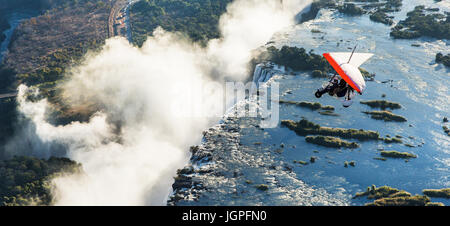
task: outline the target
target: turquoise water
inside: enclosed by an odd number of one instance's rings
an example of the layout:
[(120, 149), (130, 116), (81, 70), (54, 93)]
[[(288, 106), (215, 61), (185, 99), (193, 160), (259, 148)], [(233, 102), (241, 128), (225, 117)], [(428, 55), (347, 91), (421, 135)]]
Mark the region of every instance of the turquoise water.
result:
[[(292, 106), (282, 106), (279, 118), (297, 120), (302, 117), (324, 126), (362, 129), (379, 131), (380, 135), (402, 135), (403, 142), (417, 146), (412, 148), (401, 144), (386, 144), (382, 142), (360, 142), (361, 147), (355, 150), (326, 148), (304, 142), (304, 138), (285, 128), (268, 129), (271, 138), (266, 142), (293, 145), (297, 148), (283, 152), (287, 162), (294, 160), (307, 160), (312, 156), (316, 156), (320, 159), (314, 164), (295, 168), (296, 175), (307, 183), (319, 187), (325, 188), (331, 192), (344, 190), (351, 195), (373, 184), (379, 186), (386, 185), (405, 190), (413, 194), (421, 194), (422, 189), (450, 187), (450, 137), (443, 132), (443, 116), (450, 117), (450, 70), (434, 62), (436, 52), (449, 53), (449, 40), (438, 40), (430, 38), (423, 38), (412, 40), (395, 40), (389, 37), (390, 27), (370, 21), (367, 15), (360, 17), (346, 17), (325, 9), (316, 20), (297, 26), (293, 30), (281, 35), (282, 40), (277, 42), (276, 46), (291, 45), (312, 49), (317, 53), (340, 51), (346, 51), (358, 44), (357, 51), (375, 53), (374, 57), (361, 66), (376, 75), (374, 82), (367, 82), (367, 88), (363, 96), (358, 96), (354, 105), (349, 108), (343, 108), (338, 100), (328, 96), (317, 99), (313, 96), (314, 91), (323, 83), (322, 79), (311, 78), (307, 73), (297, 76), (284, 76), (280, 80), (280, 94), (292, 89), (292, 94), (286, 94), (280, 98), (287, 100), (302, 101), (317, 101), (324, 105), (333, 105), (340, 117), (324, 116), (313, 111)], [(392, 112), (406, 117), (408, 121), (404, 123), (377, 121), (361, 112), (373, 110), (365, 105), (359, 104), (359, 100), (370, 100), (381, 99), (382, 94), (387, 94), (384, 99), (400, 103), (404, 108)], [(379, 149), (392, 150), (414, 153), (419, 157), (406, 162), (400, 159), (389, 159), (385, 161), (374, 160), (373, 157), (379, 157)], [(402, 11), (394, 14), (396, 22), (415, 6), (413, 1), (405, 1)], [(356, 161), (356, 167), (343, 168), (344, 161)], [(449, 205), (450, 200), (431, 199)], [(323, 33), (310, 33), (311, 29), (320, 29)], [(366, 200), (352, 200), (352, 204), (360, 204)], [(420, 44), (420, 47), (414, 47), (410, 44)], [(318, 150), (319, 154), (312, 151)]]

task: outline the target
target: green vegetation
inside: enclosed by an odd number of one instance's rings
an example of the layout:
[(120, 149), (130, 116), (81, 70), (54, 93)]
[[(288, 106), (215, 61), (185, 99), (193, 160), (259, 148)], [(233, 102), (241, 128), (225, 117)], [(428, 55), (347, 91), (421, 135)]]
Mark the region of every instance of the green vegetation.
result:
[(378, 120), (390, 121), (401, 122), (405, 122), (408, 120), (404, 117), (399, 115), (393, 114), (393, 113), (389, 111), (384, 110), (382, 111), (373, 111), (367, 112), (369, 111), (363, 111), (363, 113), (370, 115), (371, 115), (371, 118)]
[(388, 196), (392, 198), (399, 197), (407, 197), (412, 195), (408, 192), (402, 190), (398, 192), (390, 195)]
[(407, 13), (407, 18), (399, 22), (391, 31), (390, 36), (397, 39), (410, 39), (417, 38), (422, 36), (426, 36), (435, 38), (440, 39), (450, 39), (450, 20), (449, 18), (450, 14), (445, 15), (437, 13), (426, 13), (426, 8), (422, 5), (420, 6), (416, 6), (414, 10)]
[(400, 138), (394, 137), (391, 138), (389, 137), (385, 138), (382, 138), (382, 140), (386, 143), (403, 143), (403, 142)]
[(391, 151), (382, 151), (380, 152), (381, 156), (385, 157), (396, 158), (402, 158), (406, 159), (413, 158), (417, 158), (417, 156), (413, 154), (406, 152), (400, 152), (393, 150)]
[(386, 11), (391, 12), (396, 11), (400, 11), (400, 7), (402, 6), (402, 0), (387, 0), (387, 3), (386, 1), (385, 7)]
[(387, 159), (383, 157), (376, 157), (372, 159), (383, 161), (387, 161)]
[[(316, 76), (320, 76), (326, 75), (328, 73), (333, 71), (332, 67), (329, 64), (325, 58), (320, 55), (313, 53), (313, 49), (308, 52), (303, 48), (284, 46), (280, 49), (278, 49), (274, 46), (270, 46), (264, 51), (259, 54), (256, 58), (252, 59), (251, 63), (253, 66), (261, 62), (270, 61), (274, 63), (279, 65), (283, 65), (295, 71), (315, 71)], [(318, 71), (321, 71), (320, 75)]]
[(386, 138), (380, 137), (379, 133), (374, 131), (369, 130), (357, 129), (347, 129), (339, 128), (323, 127), (310, 121), (303, 119), (297, 122), (290, 120), (282, 120), (281, 125), (289, 129), (294, 131), (297, 135), (302, 136), (313, 135), (332, 136), (339, 137), (347, 139), (356, 139), (361, 141), (372, 140), (380, 140), (386, 143), (404, 143), (400, 138), (396, 137), (391, 138), (389, 137)]
[(355, 2), (359, 2), (370, 3), (368, 4), (363, 4), (362, 8), (367, 10), (368, 11), (361, 10), (363, 9), (357, 9), (357, 7), (352, 6), (348, 9), (350, 13), (355, 13), (355, 15), (359, 15), (363, 13), (370, 13), (370, 20), (388, 25), (392, 25), (393, 23), (393, 19), (392, 21), (393, 16), (389, 16), (387, 13), (398, 11), (399, 11), (401, 6), (402, 6), (402, 0), (388, 0), (385, 2), (379, 2), (379, 0), (355, 0)]
[(371, 185), (373, 186), (367, 188), (365, 192), (359, 193), (358, 193), (353, 197), (355, 198), (364, 197), (362, 196), (367, 196), (368, 199), (377, 199), (381, 198), (388, 197), (396, 193), (400, 192), (401, 191), (395, 188), (392, 188), (388, 186), (383, 186), (378, 188), (374, 185)]
[(373, 81), (375, 76), (375, 74), (373, 73), (368, 72), (368, 71), (363, 68), (359, 67), (358, 69), (359, 69), (364, 79), (367, 80)]
[[(0, 160), (5, 158), (2, 147), (8, 139), (12, 137), (14, 133), (14, 123), (16, 120), (17, 115), (16, 108), (17, 105), (14, 97), (0, 99), (0, 156)], [(0, 66), (0, 93), (8, 93), (15, 92), (14, 88), (10, 87), (14, 87), (15, 79), (15, 75), (13, 71)]]
[(345, 161), (344, 163), (344, 167), (346, 167), (347, 168), (350, 164), (350, 166), (355, 167), (356, 166), (356, 162), (354, 161), (349, 162)]
[(416, 195), (414, 196), (406, 196), (387, 198), (383, 198), (375, 200), (373, 203), (365, 204), (368, 206), (426, 206), (429, 202), (430, 204), (430, 198), (426, 196)]
[(378, 9), (378, 10), (371, 14), (369, 19), (375, 22), (379, 22), (388, 25), (392, 25), (393, 23), (392, 16), (387, 15), (385, 10), (381, 9)]
[(260, 184), (255, 186), (256, 188), (257, 189), (261, 191), (267, 191), (269, 188), (269, 186), (265, 184)]
[[(402, 4), (402, 0), (386, 0), (383, 4), (383, 2), (371, 4), (362, 7), (365, 8), (375, 8), (378, 10), (376, 11), (391, 12), (400, 11)], [(373, 0), (366, 1), (362, 0), (358, 0), (356, 1), (365, 2), (379, 2), (378, 0), (372, 1)]]
[(323, 105), (321, 109), (323, 110), (327, 110), (334, 111), (335, 110), (334, 106), (328, 105), (324, 106)]
[(368, 131), (364, 130), (336, 128), (324, 127), (309, 121), (305, 119), (303, 119), (297, 122), (290, 120), (282, 120), (281, 125), (286, 127), (296, 132), (296, 134), (301, 136), (312, 135), (335, 136), (343, 138), (352, 139), (356, 139), (364, 141), (365, 140), (379, 140), (380, 136), (378, 132), (368, 130)]
[[(32, 18), (23, 22), (17, 27), (12, 36), (8, 54), (4, 58), (4, 64), (0, 70), (1, 78), (1, 85), (0, 90), (15, 90), (18, 83), (23, 83), (27, 85), (37, 85), (40, 89), (41, 93), (43, 97), (48, 97), (51, 103), (55, 104), (57, 111), (61, 111), (64, 107), (58, 101), (56, 86), (63, 77), (63, 75), (68, 67), (79, 62), (87, 51), (99, 48), (107, 37), (107, 23), (109, 15), (110, 4), (105, 4), (106, 0), (101, 0), (94, 2), (87, 0), (67, 0), (63, 1), (43, 0), (37, 0), (36, 3), (43, 9), (52, 8), (40, 16)], [(66, 26), (69, 20), (72, 26)], [(14, 117), (8, 119), (14, 122)], [(32, 3), (26, 7), (33, 7)], [(78, 29), (74, 32), (73, 27)], [(89, 118), (89, 114), (84, 118)], [(9, 81), (4, 82), (5, 78)], [(5, 74), (9, 76), (2, 76)]]
[(324, 110), (326, 111), (319, 111), (318, 113), (322, 115), (331, 116), (339, 116), (339, 114), (338, 114), (333, 111), (329, 110)]
[(424, 192), (422, 193), (430, 197), (443, 198), (450, 198), (450, 188), (444, 188), (442, 189), (425, 189), (421, 192)]
[(379, 108), (383, 110), (388, 109), (388, 108), (393, 110), (395, 109), (399, 109), (403, 107), (398, 103), (388, 101), (384, 100), (371, 100), (369, 101), (360, 101), (361, 104), (364, 104), (369, 106), (372, 108)]
[(294, 160), (293, 163), (297, 163), (303, 165), (308, 165), (309, 163), (305, 161), (298, 160)]
[(450, 129), (446, 126), (442, 126), (443, 129), (446, 134), (450, 136)]
[(366, 191), (361, 193), (357, 193), (353, 198), (358, 198), (362, 197), (367, 196), (368, 199), (375, 199), (374, 202), (366, 204), (368, 206), (418, 206), (435, 205), (430, 203), (430, 198), (426, 196), (417, 195), (413, 196), (409, 193), (403, 190), (401, 190), (387, 186), (383, 186), (377, 189), (375, 185), (370, 186), (372, 187), (368, 187)]
[(320, 109), (325, 111), (319, 111), (318, 113), (322, 115), (335, 116), (339, 116), (338, 114), (334, 113), (335, 108), (332, 106), (331, 105), (323, 106), (320, 103), (316, 102), (312, 102), (300, 101), (302, 102), (291, 101), (279, 100), (279, 103), (282, 104), (294, 105), (298, 107), (301, 107), (310, 109), (314, 111), (314, 110), (318, 110)]
[(319, 78), (323, 77), (327, 77), (327, 74), (322, 72), (323, 71), (317, 70), (313, 70), (311, 75), (313, 76), (311, 77)]
[(4, 159), (5, 157), (3, 151), (3, 147), (2, 147), (8, 139), (12, 137), (14, 132), (14, 124), (16, 117), (16, 105), (17, 105), (14, 99), (15, 98), (7, 98), (3, 99), (0, 99), (0, 153), (0, 159)]
[(342, 148), (340, 147), (347, 148), (356, 148), (360, 146), (355, 142), (349, 142), (336, 137), (328, 136), (323, 136), (319, 135), (317, 136), (306, 136), (305, 138), (306, 142), (315, 144), (327, 147), (338, 148)]
[(218, 22), (221, 15), (226, 11), (226, 6), (233, 0), (147, 0), (143, 0), (134, 4), (130, 9), (131, 29), (134, 44), (140, 46), (145, 42), (147, 36), (152, 35), (153, 30), (159, 26), (168, 31), (178, 31), (184, 33), (194, 41), (200, 42), (204, 44), (207, 40), (220, 37), (218, 26)]
[(320, 103), (316, 102), (307, 102), (303, 101), (299, 102), (291, 101), (279, 100), (279, 103), (282, 104), (295, 105), (295, 106), (307, 108), (313, 110), (317, 110), (322, 108), (322, 105)]
[[(316, 55), (312, 49), (308, 52), (303, 48), (284, 46), (282, 46), (280, 50), (273, 46), (271, 46), (266, 49), (258, 54), (256, 57), (251, 60), (250, 65), (251, 68), (255, 68), (256, 65), (260, 63), (269, 61), (279, 65), (283, 65), (295, 71), (312, 71), (312, 77), (328, 77), (328, 73), (334, 72), (334, 70), (328, 62), (323, 56), (317, 54)], [(362, 68), (359, 69), (365, 78), (371, 80), (375, 75), (368, 72)]]
[(15, 87), (15, 74), (13, 70), (11, 69), (6, 68), (2, 65), (0, 65), (0, 93), (6, 93), (13, 92), (16, 90)]
[[(301, 22), (307, 21), (313, 19), (317, 16), (318, 11), (323, 8), (327, 8), (336, 9), (341, 13), (351, 16), (358, 16), (370, 12), (370, 18), (372, 21), (379, 22), (389, 25), (393, 25), (392, 16), (385, 14), (391, 12), (399, 11), (402, 4), (402, 0), (388, 0), (385, 2), (381, 2), (378, 0), (354, 0), (350, 1), (346, 0), (345, 2), (356, 2), (367, 3), (362, 5), (362, 8), (352, 3), (345, 3), (340, 6), (336, 5), (336, 1), (332, 0), (318, 0), (313, 2), (311, 6), (310, 11), (302, 15)], [(366, 9), (367, 11), (363, 10)]]
[[(15, 30), (9, 46), (9, 51), (4, 58), (4, 63), (0, 70), (0, 90), (10, 92), (16, 89), (17, 84), (23, 83), (29, 86), (36, 85), (40, 90), (42, 97), (47, 97), (55, 108), (55, 112), (51, 117), (55, 119), (55, 123), (62, 124), (69, 122), (73, 119), (83, 121), (89, 118), (94, 111), (87, 110), (82, 112), (72, 110), (62, 103), (56, 87), (63, 78), (67, 68), (79, 63), (87, 51), (100, 49), (108, 35), (107, 27), (111, 4), (106, 0), (93, 1), (89, 0), (75, 0), (53, 1), (38, 0), (34, 2), (46, 2), (45, 7), (52, 8), (41, 15), (22, 22)], [(12, 122), (15, 118), (7, 118)], [(77, 27), (75, 32), (72, 27)], [(71, 26), (67, 26), (69, 20)], [(80, 109), (89, 109), (85, 107)]]
[(339, 6), (338, 9), (339, 12), (345, 14), (345, 15), (354, 16), (358, 16), (364, 14), (364, 10), (361, 8), (352, 3), (344, 3), (344, 5), (343, 6)]
[[(20, 7), (29, 9), (42, 10), (42, 15), (32, 18), (21, 23), (14, 32), (9, 47), (9, 51), (4, 58), (4, 63), (0, 68), (0, 93), (14, 92), (18, 83), (23, 83), (40, 87), (44, 97), (50, 97), (50, 101), (58, 106), (56, 85), (62, 79), (66, 68), (78, 63), (85, 53), (89, 50), (98, 49), (107, 37), (107, 23), (110, 9), (110, 5), (107, 0), (92, 1), (88, 0), (26, 0), (8, 1), (4, 4), (4, 0), (0, 0), (0, 11)], [(42, 160), (31, 157), (14, 157), (13, 159), (0, 161), (0, 205), (25, 205), (29, 204), (44, 205), (52, 204), (49, 189), (49, 180), (58, 173), (78, 171), (79, 165), (68, 159), (53, 157), (47, 160)], [(14, 133), (14, 125), (17, 115), (15, 98), (4, 98), (0, 102), (0, 146), (4, 144)], [(0, 159), (6, 159), (2, 149), (0, 150)], [(56, 110), (62, 111), (60, 107)], [(76, 26), (76, 31), (72, 29)], [(70, 22), (70, 26), (66, 25)]]
[[(28, 85), (47, 84), (52, 84), (61, 79), (67, 67), (81, 59), (88, 50), (97, 49), (102, 45), (107, 37), (107, 32), (106, 28), (110, 9), (109, 4), (105, 4), (103, 0), (94, 3), (88, 0), (79, 0), (77, 1), (68, 1), (40, 16), (32, 18), (24, 22), (18, 26), (12, 37), (9, 49), (11, 50), (6, 57), (5, 62), (6, 67), (14, 70), (20, 83), (24, 83)], [(67, 26), (67, 20), (71, 20), (71, 26)], [(72, 31), (72, 27), (77, 27), (77, 32)]]
[(435, 58), (435, 62), (438, 63), (442, 64), (448, 67), (450, 67), (450, 54), (444, 55), (441, 53), (437, 53)]
[(429, 202), (424, 205), (426, 206), (446, 206), (442, 203), (440, 202)]
[(14, 157), (13, 159), (0, 161), (0, 205), (47, 205), (51, 204), (52, 198), (50, 192), (50, 182), (51, 178), (58, 174), (65, 173), (72, 173), (81, 171), (80, 165), (75, 162), (65, 158), (57, 158), (53, 157), (47, 160), (38, 159), (33, 157)]

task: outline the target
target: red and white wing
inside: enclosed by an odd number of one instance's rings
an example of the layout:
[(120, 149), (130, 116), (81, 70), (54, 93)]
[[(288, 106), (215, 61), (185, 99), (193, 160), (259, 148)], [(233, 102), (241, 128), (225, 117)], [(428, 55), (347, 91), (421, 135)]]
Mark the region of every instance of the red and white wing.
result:
[(373, 56), (373, 54), (367, 53), (354, 53), (349, 63), (351, 52), (334, 52), (332, 53), (324, 53), (323, 55), (340, 76), (354, 89), (361, 94), (365, 88), (365, 81), (361, 73), (358, 68), (362, 64), (366, 61)]

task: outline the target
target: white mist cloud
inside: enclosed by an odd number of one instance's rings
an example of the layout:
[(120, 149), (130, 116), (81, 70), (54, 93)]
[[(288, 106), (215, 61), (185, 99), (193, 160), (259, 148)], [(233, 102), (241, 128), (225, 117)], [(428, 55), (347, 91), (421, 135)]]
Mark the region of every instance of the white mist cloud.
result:
[(218, 61), (216, 65), (220, 67), (220, 71), (226, 75), (236, 80), (242, 80), (243, 75), (245, 75), (247, 63), (251, 58), (251, 51), (265, 44), (273, 35), (277, 31), (293, 24), (295, 15), (312, 1), (290, 0), (284, 1), (282, 6), (278, 0), (248, 0), (246, 1), (236, 1), (229, 5), (225, 14), (221, 16), (220, 24), (221, 32), (224, 38), (210, 41), (208, 50), (208, 54)]
[(88, 102), (102, 107), (87, 123), (74, 122), (68, 125), (55, 127), (46, 121), (46, 113), (50, 108), (46, 100), (35, 102), (27, 101), (23, 95), (30, 89), (22, 85), (19, 90), (19, 109), (32, 123), (36, 135), (40, 145), (35, 150), (48, 155), (52, 146), (47, 144), (59, 144), (67, 149), (67, 156), (83, 165), (84, 174), (67, 175), (53, 179), (55, 201), (55, 205), (164, 205), (170, 190), (177, 169), (182, 167), (187, 163), (189, 155), (188, 148), (200, 141), (202, 131), (215, 123), (215, 118), (200, 116), (175, 117), (174, 107), (185, 105), (194, 106), (197, 111), (218, 114), (223, 112), (223, 97), (220, 89), (210, 88), (206, 94), (201, 87), (214, 81), (222, 81), (226, 79), (245, 80), (247, 73), (247, 64), (251, 57), (251, 50), (265, 44), (275, 32), (294, 23), (293, 17), (311, 1), (285, 0), (283, 8), (277, 0), (235, 0), (228, 8), (228, 12), (221, 17), (220, 26), (224, 38), (210, 41), (206, 49), (195, 45), (178, 35), (157, 29), (141, 48), (132, 47), (124, 38), (114, 38), (107, 40), (103, 50), (99, 54), (88, 56), (82, 65), (73, 69), (72, 77), (62, 87), (64, 100), (73, 107), (81, 107)]

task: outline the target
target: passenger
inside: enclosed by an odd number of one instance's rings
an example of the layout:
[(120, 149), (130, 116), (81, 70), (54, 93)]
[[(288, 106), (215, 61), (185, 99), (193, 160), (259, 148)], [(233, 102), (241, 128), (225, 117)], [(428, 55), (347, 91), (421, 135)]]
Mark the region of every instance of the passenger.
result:
[(347, 83), (346, 83), (344, 79), (339, 79), (336, 75), (329, 83), (326, 87), (318, 89), (316, 93), (315, 94), (316, 97), (319, 98), (325, 93), (327, 93), (331, 96), (333, 96), (335, 95), (339, 97), (344, 97), (346, 94), (349, 87)]
[(338, 85), (334, 85), (329, 93), (331, 96), (336, 95), (338, 97), (344, 97), (347, 93), (348, 89), (350, 88), (347, 83), (346, 83), (344, 79), (341, 79)]
[(318, 90), (317, 91), (315, 95), (319, 98), (325, 93), (327, 93), (332, 96), (336, 96), (339, 98), (345, 97), (342, 101), (342, 103), (344, 107), (348, 107), (352, 105), (353, 101), (352, 100), (355, 95), (354, 89), (347, 84), (344, 79), (339, 79), (336, 75), (329, 83), (327, 86)]

